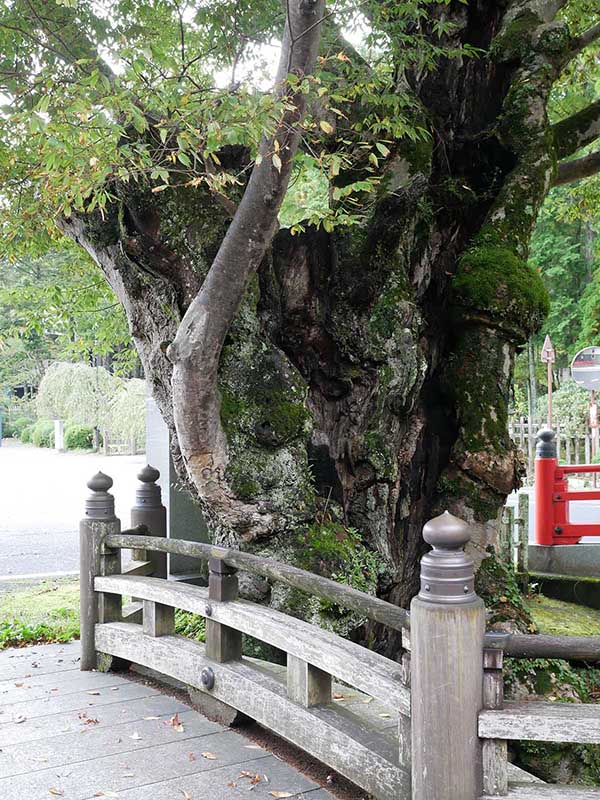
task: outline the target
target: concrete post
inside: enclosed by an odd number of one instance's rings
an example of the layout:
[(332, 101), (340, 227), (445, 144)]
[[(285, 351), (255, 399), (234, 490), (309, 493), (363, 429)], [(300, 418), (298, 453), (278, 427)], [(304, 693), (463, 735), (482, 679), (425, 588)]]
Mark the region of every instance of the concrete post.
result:
[(474, 592), (474, 564), (462, 549), (470, 539), (469, 525), (447, 512), (424, 525), (423, 537), (434, 548), (421, 561), (421, 591), (411, 604), (412, 692), (411, 718), (412, 728), (412, 800), (476, 800), (482, 793), (482, 759), (481, 744), (478, 738), (478, 715), (483, 703), (483, 648), (485, 628), (485, 610), (483, 602)]
[(121, 596), (95, 593), (94, 582), (96, 576), (120, 573), (120, 551), (109, 550), (103, 546), (103, 540), (107, 535), (120, 533), (120, 523), (114, 512), (114, 498), (109, 492), (114, 480), (99, 471), (87, 484), (91, 492), (86, 501), (85, 516), (80, 523), (80, 597), (81, 655), (80, 670), (94, 670), (97, 665), (97, 654), (95, 646), (95, 626), (97, 622), (108, 622), (120, 619)]
[[(145, 525), (148, 530), (148, 535), (165, 538), (167, 534), (166, 510), (161, 501), (161, 489), (157, 482), (160, 476), (160, 471), (147, 464), (137, 475), (140, 482), (136, 491), (136, 501), (131, 510), (131, 526)], [(134, 560), (150, 560), (154, 568), (152, 573), (154, 577), (167, 578), (167, 554), (163, 553), (134, 550), (133, 555)]]
[(56, 419), (54, 421), (54, 449), (59, 452), (63, 452), (65, 450), (64, 433), (64, 421)]

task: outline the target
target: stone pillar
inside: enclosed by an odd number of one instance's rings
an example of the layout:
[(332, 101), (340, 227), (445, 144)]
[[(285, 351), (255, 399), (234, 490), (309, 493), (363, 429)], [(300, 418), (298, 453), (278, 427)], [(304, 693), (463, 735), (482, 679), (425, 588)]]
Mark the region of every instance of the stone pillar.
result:
[[(136, 491), (135, 505), (131, 508), (131, 524), (132, 528), (143, 524), (148, 530), (148, 535), (165, 538), (167, 534), (166, 510), (161, 501), (161, 488), (157, 482), (160, 476), (159, 470), (147, 464), (137, 475), (140, 482)], [(138, 560), (148, 560), (152, 561), (154, 568), (152, 575), (156, 577), (167, 578), (167, 554), (157, 552), (133, 551), (133, 559)]]
[[(158, 483), (162, 490), (162, 502), (166, 508), (167, 520), (167, 537), (202, 542), (209, 542), (208, 532), (199, 506), (193, 502), (189, 495), (182, 490), (170, 454), (169, 433), (154, 399), (148, 395), (146, 405), (146, 457), (160, 472)], [(179, 578), (184, 578), (206, 584), (207, 580), (206, 565), (198, 560), (183, 556), (172, 555), (169, 560), (170, 575)]]

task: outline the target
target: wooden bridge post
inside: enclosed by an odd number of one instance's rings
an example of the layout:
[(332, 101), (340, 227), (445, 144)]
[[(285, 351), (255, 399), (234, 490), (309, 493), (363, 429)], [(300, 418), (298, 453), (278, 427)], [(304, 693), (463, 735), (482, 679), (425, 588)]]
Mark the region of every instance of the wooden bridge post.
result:
[[(241, 659), (242, 643), (242, 636), (241, 632), (210, 619), (210, 602), (206, 620), (206, 655), (218, 662), (224, 662)], [(228, 566), (221, 558), (211, 557), (209, 561), (209, 601), (233, 601), (238, 598), (238, 586), (237, 569)]]
[(86, 501), (85, 516), (80, 523), (80, 623), (81, 653), (80, 670), (94, 670), (97, 666), (97, 654), (95, 646), (95, 626), (97, 622), (108, 622), (120, 619), (121, 611), (121, 597), (117, 595), (97, 593), (94, 588), (94, 581), (97, 576), (106, 576), (120, 573), (120, 550), (107, 549), (102, 543), (106, 535), (120, 533), (120, 522), (114, 512), (114, 497), (108, 492), (114, 481), (108, 476), (99, 472), (88, 481), (87, 485), (91, 492)]
[[(162, 503), (160, 486), (156, 483), (160, 476), (160, 471), (147, 464), (137, 475), (140, 482), (136, 490), (136, 501), (131, 510), (131, 524), (132, 528), (143, 525), (147, 528), (148, 535), (165, 538), (167, 534), (166, 510)], [(153, 566), (152, 576), (160, 578), (167, 578), (167, 554), (158, 552), (148, 552), (141, 550), (132, 551), (134, 560), (146, 561), (150, 560)]]
[(478, 738), (478, 715), (483, 703), (483, 648), (485, 628), (485, 610), (483, 602), (474, 592), (474, 564), (462, 549), (470, 540), (470, 526), (446, 512), (424, 526), (423, 537), (434, 548), (421, 561), (421, 591), (411, 604), (412, 693), (411, 710), (412, 734), (412, 800), (476, 800), (482, 793), (482, 759), (481, 744)]

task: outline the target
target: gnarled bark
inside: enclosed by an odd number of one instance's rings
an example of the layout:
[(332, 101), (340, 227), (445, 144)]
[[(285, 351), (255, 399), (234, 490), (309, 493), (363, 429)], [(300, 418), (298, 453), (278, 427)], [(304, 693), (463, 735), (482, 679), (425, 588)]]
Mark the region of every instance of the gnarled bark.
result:
[[(64, 228), (93, 254), (125, 307), (151, 385), (167, 422), (183, 449), (187, 471), (208, 518), (216, 541), (240, 543), (298, 563), (321, 547), (325, 562), (345, 528), (357, 529), (368, 548), (379, 556), (378, 592), (404, 606), (416, 591), (424, 521), (446, 508), (473, 523), (480, 546), (493, 542), (504, 496), (519, 484), (519, 466), (507, 432), (507, 408), (513, 356), (542, 321), (548, 303), (538, 275), (527, 266), (527, 245), (540, 205), (554, 177), (556, 158), (567, 154), (566, 123), (550, 127), (546, 113), (547, 98), (573, 40), (564, 24), (553, 21), (561, 2), (470, 3), (431, 8), (455, 22), (446, 44), (480, 48), (482, 57), (444, 60), (435, 71), (404, 75), (431, 136), (426, 143), (394, 142), (386, 168), (384, 188), (362, 226), (330, 234), (312, 229), (297, 237), (273, 227), (291, 165), (284, 155), (280, 172), (272, 166), (273, 141), (263, 144), (263, 157), (233, 218), (202, 188), (132, 195), (127, 187), (118, 187), (119, 200), (108, 220), (73, 218)], [(310, 68), (314, 42), (300, 38), (306, 49), (291, 53), (302, 72)], [(593, 108), (578, 129), (580, 144), (590, 142), (597, 125)], [(298, 137), (296, 129), (279, 140), (279, 151), (291, 156)], [(381, 647), (394, 652), (398, 643), (379, 634)], [(291, 120), (295, 126), (303, 112), (299, 98)], [(316, 6), (303, 1), (297, 11)]]

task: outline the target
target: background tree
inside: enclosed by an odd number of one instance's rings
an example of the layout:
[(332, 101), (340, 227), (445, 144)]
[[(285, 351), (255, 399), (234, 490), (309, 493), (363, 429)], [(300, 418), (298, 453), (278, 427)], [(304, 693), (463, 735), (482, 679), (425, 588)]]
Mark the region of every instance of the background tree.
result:
[[(220, 0), (208, 4), (111, 2), (12, 0), (0, 16), (2, 91), (9, 99), (0, 146), (5, 200), (4, 242), (14, 250), (56, 236), (56, 226), (93, 255), (123, 306), (150, 385), (173, 436), (175, 461), (201, 501), (215, 539), (281, 552), (291, 560), (304, 531), (332, 510), (389, 564), (378, 591), (404, 605), (416, 589), (422, 522), (445, 506), (474, 523), (483, 542), (493, 539), (502, 499), (518, 482), (515, 456), (507, 435), (507, 407), (514, 353), (539, 327), (549, 303), (538, 273), (527, 263), (529, 238), (549, 186), (590, 175), (599, 160), (584, 150), (600, 136), (600, 98), (589, 81), (585, 99), (571, 92), (582, 60), (595, 71), (600, 29), (594, 5), (580, 0), (503, 0), (499, 2), (366, 2), (358, 6), (309, 0), (258, 0), (246, 5)], [(276, 220), (285, 192), (301, 194), (307, 166), (321, 174), (322, 200), (279, 230)], [(257, 54), (276, 41), (281, 53), (273, 93), (253, 74)]]

